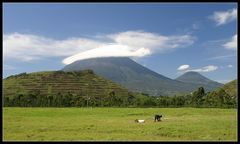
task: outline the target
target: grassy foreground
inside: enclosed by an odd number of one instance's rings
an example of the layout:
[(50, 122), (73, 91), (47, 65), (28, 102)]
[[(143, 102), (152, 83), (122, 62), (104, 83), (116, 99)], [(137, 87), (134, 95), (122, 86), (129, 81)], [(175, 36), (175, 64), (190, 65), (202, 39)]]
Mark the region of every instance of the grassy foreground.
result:
[[(6, 141), (18, 140), (45, 141), (72, 141), (87, 140), (126, 140), (133, 141), (137, 140), (160, 141), (177, 141), (181, 140), (185, 141), (200, 140), (207, 140), (222, 141), (229, 140), (237, 141), (237, 109), (198, 108), (12, 108), (8, 107), (3, 109), (3, 140)], [(163, 118), (161, 122), (154, 122), (154, 114), (162, 114)], [(136, 119), (145, 119), (146, 123), (142, 124), (133, 122)]]

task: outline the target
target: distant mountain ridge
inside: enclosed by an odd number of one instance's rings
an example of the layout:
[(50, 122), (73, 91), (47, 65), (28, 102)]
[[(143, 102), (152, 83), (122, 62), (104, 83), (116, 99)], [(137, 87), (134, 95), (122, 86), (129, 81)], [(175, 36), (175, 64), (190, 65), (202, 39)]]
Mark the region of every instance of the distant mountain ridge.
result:
[(224, 84), (219, 83), (209, 79), (205, 77), (197, 72), (189, 71), (191, 72), (187, 72), (175, 79), (175, 80), (180, 81), (182, 82), (196, 85), (200, 87), (201, 86), (203, 86), (206, 90), (210, 91), (223, 86)]
[[(150, 95), (173, 95), (187, 93), (191, 92), (196, 89), (199, 85), (178, 80), (174, 80), (157, 73), (137, 63), (131, 59), (126, 57), (106, 57), (104, 58), (94, 58), (76, 61), (73, 63), (65, 66), (62, 70), (67, 72), (68, 71), (77, 71), (87, 69), (93, 70), (96, 74), (101, 76), (107, 79), (122, 85), (132, 91), (146, 93)], [(213, 84), (210, 89), (215, 88)]]

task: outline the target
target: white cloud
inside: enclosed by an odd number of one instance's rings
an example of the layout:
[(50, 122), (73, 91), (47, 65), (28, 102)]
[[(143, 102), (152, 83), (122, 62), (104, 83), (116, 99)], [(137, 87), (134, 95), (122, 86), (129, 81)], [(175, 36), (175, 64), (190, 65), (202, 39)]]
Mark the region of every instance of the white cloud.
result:
[(213, 60), (220, 59), (224, 59), (236, 56), (236, 54), (233, 54), (229, 55), (225, 55), (213, 57), (205, 59), (206, 60)]
[(237, 34), (235, 34), (231, 39), (230, 41), (226, 42), (223, 46), (224, 48), (232, 50), (237, 50)]
[(179, 73), (192, 71), (199, 72), (211, 72), (216, 70), (219, 68), (217, 66), (211, 65), (196, 69), (190, 69), (190, 66), (186, 64), (184, 65), (179, 66), (177, 70), (182, 71)]
[(233, 67), (233, 65), (229, 65), (226, 67), (231, 68)]
[(135, 50), (128, 46), (124, 45), (107, 45), (105, 46), (104, 46), (93, 49), (76, 54), (65, 59), (63, 61), (64, 64), (69, 64), (75, 61), (80, 60), (91, 58), (100, 57), (134, 57), (138, 57), (145, 56), (151, 54), (150, 50), (145, 48), (140, 48), (136, 50)]
[(128, 32), (123, 32), (115, 34), (109, 35), (107, 36), (110, 38), (114, 41), (119, 44), (127, 45), (134, 48), (143, 47), (149, 48), (154, 51), (158, 51), (160, 52), (166, 50), (182, 47), (184, 47), (190, 45), (194, 43), (195, 38), (189, 35), (168, 36), (158, 35), (160, 34), (146, 32), (142, 31), (126, 31)]
[(95, 37), (97, 39), (81, 38), (83, 37), (74, 38), (70, 38), (63, 40), (57, 40), (36, 35), (15, 33), (9, 34), (4, 34), (3, 39), (3, 46), (4, 58), (8, 58), (17, 59), (23, 61), (29, 61), (39, 59), (46, 57), (54, 57), (52, 56), (61, 57), (68, 57), (62, 61), (63, 63), (68, 64), (71, 62), (78, 60), (96, 57), (117, 56), (124, 56), (143, 57), (155, 53), (159, 53), (174, 49), (188, 46), (194, 43), (195, 38), (189, 35), (181, 35), (165, 36), (154, 33), (152, 33), (141, 31), (127, 31), (124, 32), (106, 35), (101, 35), (101, 38)]
[(220, 66), (219, 67), (219, 68), (224, 69), (229, 68), (233, 68), (233, 65), (229, 64), (230, 65)]
[(189, 65), (183, 65), (179, 66), (177, 70), (182, 71), (184, 71), (188, 69), (189, 67)]
[(43, 57), (58, 56), (68, 56), (77, 53), (77, 52), (92, 49), (93, 47), (97, 47), (103, 45), (103, 43), (95, 40), (93, 40), (82, 38), (71, 38), (64, 40), (55, 40), (50, 38), (46, 38), (41, 36), (27, 34), (13, 33), (11, 34), (4, 34), (3, 37), (3, 48), (4, 58), (10, 58), (17, 59), (23, 61), (29, 61), (39, 59)]
[(192, 29), (195, 30), (199, 29), (200, 28), (199, 24), (195, 23), (192, 25)]
[(218, 67), (213, 65), (208, 65), (210, 66), (206, 66), (198, 69), (187, 70), (189, 71), (202, 72), (210, 72), (214, 71), (218, 69)]
[[(212, 40), (205, 42), (200, 46), (203, 47), (207, 50), (208, 53), (215, 53), (215, 56), (203, 59), (204, 60), (223, 60), (238, 56), (237, 55), (236, 53), (237, 47), (237, 35), (236, 33), (233, 37), (227, 38), (216, 40)], [(223, 54), (224, 53), (227, 55), (220, 55), (218, 54)], [(216, 56), (217, 55), (219, 56)]]
[(104, 46), (95, 48), (91, 50), (78, 53), (63, 60), (64, 65), (65, 64), (69, 64), (77, 60), (79, 60), (96, 57), (117, 56), (125, 56), (142, 57), (155, 53), (160, 53), (169, 50), (188, 46), (194, 43), (195, 38), (189, 35), (171, 36), (163, 36), (158, 34), (141, 31), (126, 31), (128, 32), (123, 32), (115, 34), (106, 35), (106, 37), (112, 40), (114, 42), (110, 45), (108, 44)]
[(213, 12), (215, 13), (211, 16), (209, 17), (217, 23), (217, 27), (218, 26), (234, 21), (236, 18), (237, 20), (237, 9), (235, 8), (233, 9), (231, 9), (227, 11), (219, 11)]

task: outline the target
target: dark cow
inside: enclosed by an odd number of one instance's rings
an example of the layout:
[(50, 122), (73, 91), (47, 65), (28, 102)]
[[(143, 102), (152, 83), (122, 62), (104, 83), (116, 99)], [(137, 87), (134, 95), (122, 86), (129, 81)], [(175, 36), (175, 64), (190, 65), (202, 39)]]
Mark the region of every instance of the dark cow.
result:
[(157, 121), (161, 121), (162, 115), (155, 115), (155, 121), (154, 119), (155, 123)]

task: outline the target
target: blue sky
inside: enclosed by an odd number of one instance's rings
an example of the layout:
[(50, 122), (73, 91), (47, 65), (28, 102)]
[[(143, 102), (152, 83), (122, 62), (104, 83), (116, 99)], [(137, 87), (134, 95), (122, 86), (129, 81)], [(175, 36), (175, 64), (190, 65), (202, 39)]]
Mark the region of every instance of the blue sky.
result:
[(108, 53), (123, 56), (129, 56), (139, 63), (158, 73), (166, 76), (170, 78), (175, 78), (187, 71), (197, 71), (209, 78), (223, 83), (237, 78), (237, 48), (236, 44), (237, 34), (237, 22), (236, 18), (237, 4), (231, 3), (225, 3), (219, 4), (209, 3), (193, 4), (185, 3), (133, 4), (65, 4), (67, 3), (59, 4), (54, 3), (50, 4), (9, 4), (5, 3), (3, 6), (3, 55), (4, 59), (3, 72), (3, 77), (23, 72), (28, 72), (54, 70), (58, 70), (64, 67), (66, 63), (92, 56), (108, 56)]

